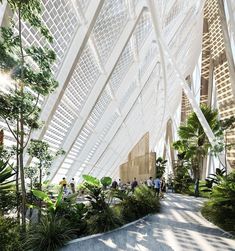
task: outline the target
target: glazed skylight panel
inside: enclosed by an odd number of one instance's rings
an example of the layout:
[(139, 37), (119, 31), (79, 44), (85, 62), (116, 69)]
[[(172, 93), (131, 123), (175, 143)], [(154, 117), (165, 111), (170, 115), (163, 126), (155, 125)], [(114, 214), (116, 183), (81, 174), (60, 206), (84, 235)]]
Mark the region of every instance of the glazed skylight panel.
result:
[(175, 21), (175, 19), (180, 12), (182, 12), (182, 10), (184, 10), (185, 5), (189, 4), (186, 2), (188, 1), (182, 0), (178, 0), (174, 2), (174, 4), (166, 15), (164, 19), (163, 26), (165, 27), (171, 23), (171, 22)]
[[(96, 142), (90, 146), (93, 146), (87, 155), (87, 157), (84, 162), (84, 164), (85, 164), (91, 161), (92, 158), (97, 151), (99, 147), (100, 147), (103, 142), (105, 138), (105, 137), (117, 119), (119, 114), (115, 113), (114, 114), (109, 121), (107, 121), (106, 125), (98, 138)], [(78, 176), (78, 174), (75, 175)], [(91, 167), (92, 169), (92, 166)]]
[(92, 32), (93, 34), (94, 41), (98, 50), (102, 63), (105, 64), (119, 36), (128, 20), (128, 12), (127, 7), (124, 0), (106, 0), (98, 17), (96, 23)]
[[(28, 46), (33, 44), (37, 46), (45, 47), (46, 46), (55, 50), (57, 57), (56, 62), (53, 68), (56, 73), (58, 69), (63, 60), (69, 45), (79, 25), (78, 19), (75, 13), (70, 0), (52, 0), (48, 1), (44, 0), (42, 2), (42, 21), (48, 28), (53, 37), (53, 43), (52, 45), (45, 41), (45, 40), (39, 33), (39, 32), (32, 28), (29, 28), (28, 24), (23, 24), (22, 28), (23, 42)], [(16, 16), (13, 18), (16, 19)]]
[(113, 92), (116, 92), (119, 87), (120, 87), (122, 79), (124, 78), (130, 67), (130, 66), (134, 61), (134, 56), (133, 51), (131, 46), (131, 42), (129, 41), (122, 54), (118, 62), (117, 66), (116, 66), (112, 75), (109, 81), (109, 83)]
[(136, 28), (134, 32), (135, 40), (136, 38), (137, 47), (138, 51), (140, 49), (146, 39), (146, 38), (150, 33), (152, 29), (152, 25), (150, 13), (148, 11), (144, 11)]
[(148, 68), (148, 67), (153, 60), (157, 58), (155, 57), (158, 56), (157, 45), (155, 43), (152, 43), (149, 45), (149, 49), (143, 60), (140, 64), (139, 70), (139, 74), (140, 78), (142, 77)]
[[(86, 102), (87, 98), (95, 83), (100, 74), (98, 67), (95, 62), (91, 52), (88, 46), (86, 46), (76, 67), (73, 74), (71, 79), (65, 91), (60, 104), (53, 116), (53, 120), (56, 120), (59, 125), (66, 128), (66, 133), (61, 141), (63, 142), (68, 134), (74, 123), (77, 116), (81, 111), (85, 102)], [(53, 125), (50, 125), (48, 130), (50, 131), (50, 128), (53, 128)]]

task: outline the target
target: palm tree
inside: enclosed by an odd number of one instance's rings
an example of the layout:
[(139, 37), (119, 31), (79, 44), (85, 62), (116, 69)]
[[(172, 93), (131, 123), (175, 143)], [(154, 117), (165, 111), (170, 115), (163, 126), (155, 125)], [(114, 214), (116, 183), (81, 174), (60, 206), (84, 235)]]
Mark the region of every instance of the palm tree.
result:
[[(186, 123), (180, 126), (178, 130), (179, 140), (173, 143), (174, 148), (177, 150), (181, 158), (190, 162), (193, 172), (195, 179), (200, 178), (200, 174), (202, 170), (204, 157), (206, 157), (210, 148), (212, 147), (202, 126), (195, 112), (192, 112), (188, 117)], [(201, 104), (201, 109), (211, 129), (216, 137), (222, 137), (223, 133), (222, 132), (220, 123), (218, 119), (218, 114), (217, 110), (212, 110), (211, 108)]]

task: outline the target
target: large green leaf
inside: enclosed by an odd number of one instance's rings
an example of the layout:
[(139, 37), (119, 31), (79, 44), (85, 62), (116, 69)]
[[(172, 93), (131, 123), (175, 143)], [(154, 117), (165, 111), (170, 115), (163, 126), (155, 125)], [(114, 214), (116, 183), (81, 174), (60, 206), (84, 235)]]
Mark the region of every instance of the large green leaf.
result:
[(54, 205), (54, 209), (55, 209), (61, 204), (63, 197), (63, 189), (61, 189), (56, 201)]
[(83, 175), (83, 179), (89, 184), (95, 186), (100, 186), (100, 181), (96, 178), (92, 176), (88, 175)]
[(49, 206), (54, 206), (54, 205), (52, 201), (47, 194), (47, 193), (44, 192), (39, 190), (35, 190), (33, 189), (32, 191), (33, 195), (47, 203)]
[(109, 177), (102, 177), (104, 178), (100, 178), (102, 179), (100, 180), (102, 185), (106, 187), (107, 186), (111, 185), (112, 181), (113, 180)]

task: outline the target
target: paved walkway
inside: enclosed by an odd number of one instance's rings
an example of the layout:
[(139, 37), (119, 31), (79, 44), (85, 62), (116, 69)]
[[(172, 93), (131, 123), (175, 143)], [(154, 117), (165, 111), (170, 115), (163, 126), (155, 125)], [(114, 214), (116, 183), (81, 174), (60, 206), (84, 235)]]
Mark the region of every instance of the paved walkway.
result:
[(86, 238), (82, 241), (72, 243), (62, 250), (103, 251), (112, 251), (116, 250), (121, 251), (161, 251), (167, 251), (174, 250), (179, 251), (183, 250), (210, 251), (235, 251), (235, 240), (230, 239), (225, 233), (215, 226), (204, 219), (200, 214), (199, 210), (203, 202), (202, 198), (197, 198), (179, 195), (177, 194), (167, 194), (167, 195), (162, 202), (162, 213), (150, 216), (140, 221), (125, 228), (91, 238)]

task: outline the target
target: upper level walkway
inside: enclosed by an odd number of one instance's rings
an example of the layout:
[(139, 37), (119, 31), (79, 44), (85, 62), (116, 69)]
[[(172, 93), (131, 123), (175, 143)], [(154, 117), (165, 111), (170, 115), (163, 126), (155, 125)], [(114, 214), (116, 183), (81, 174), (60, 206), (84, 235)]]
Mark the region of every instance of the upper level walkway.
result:
[(121, 251), (167, 251), (174, 250), (178, 251), (185, 250), (189, 251), (193, 250), (198, 251), (235, 251), (235, 240), (228, 238), (227, 234), (203, 218), (200, 213), (200, 209), (204, 199), (174, 194), (167, 194), (162, 203), (162, 209), (161, 213), (155, 215), (149, 216), (142, 220), (123, 228), (101, 235), (97, 235), (92, 238), (88, 237), (83, 238), (78, 241), (74, 241), (61, 250), (72, 251), (78, 250), (85, 251), (112, 251), (116, 250)]

